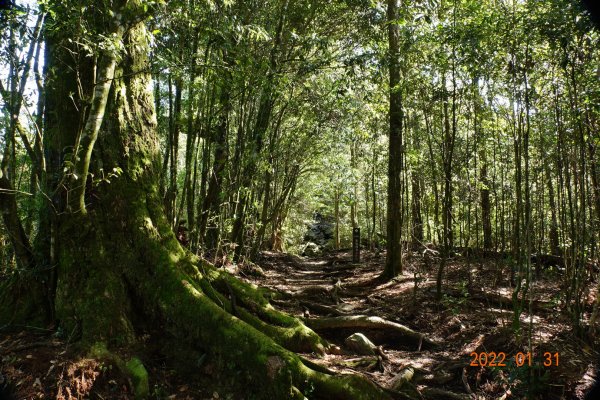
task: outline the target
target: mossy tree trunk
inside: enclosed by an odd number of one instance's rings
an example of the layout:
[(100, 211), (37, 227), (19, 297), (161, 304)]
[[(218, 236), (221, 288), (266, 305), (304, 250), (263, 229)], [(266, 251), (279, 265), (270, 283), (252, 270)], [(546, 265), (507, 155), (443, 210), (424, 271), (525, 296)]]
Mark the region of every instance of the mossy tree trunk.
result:
[[(65, 15), (61, 24), (58, 13), (54, 33), (48, 36), (48, 67), (50, 72), (47, 109), (48, 147), (53, 159), (53, 174), (64, 172), (54, 206), (60, 211), (52, 229), (57, 231), (57, 241), (51, 250), (56, 253), (58, 277), (55, 296), (56, 317), (66, 334), (78, 336), (83, 346), (101, 342), (109, 345), (132, 345), (145, 326), (140, 321), (164, 328), (165, 335), (206, 354), (206, 362), (213, 364), (224, 386), (241, 389), (250, 397), (276, 399), (298, 398), (302, 393), (329, 399), (384, 399), (389, 397), (370, 381), (355, 375), (337, 375), (312, 369), (295, 351), (324, 353), (329, 345), (297, 319), (274, 310), (261, 290), (244, 283), (196, 258), (181, 247), (166, 216), (160, 193), (161, 158), (148, 59), (149, 34), (139, 16), (144, 14), (144, 4), (136, 0), (115, 2), (111, 10), (99, 8), (78, 17), (91, 35), (107, 35), (103, 21), (122, 24), (122, 43), (115, 44), (113, 55), (100, 55), (98, 61), (84, 55), (68, 30), (70, 15)], [(101, 118), (98, 134), (91, 154), (86, 186), (81, 188), (69, 165), (76, 165), (78, 154), (69, 154), (81, 136), (89, 118)], [(112, 57), (116, 62), (113, 79), (106, 93), (106, 107), (103, 117), (94, 114), (95, 107), (85, 107), (94, 96), (100, 95), (97, 86), (107, 84), (94, 78), (95, 62), (103, 66), (101, 57)], [(55, 3), (56, 11), (69, 13), (69, 3)], [(84, 209), (70, 197), (84, 193)], [(83, 90), (72, 91), (73, 84)]]

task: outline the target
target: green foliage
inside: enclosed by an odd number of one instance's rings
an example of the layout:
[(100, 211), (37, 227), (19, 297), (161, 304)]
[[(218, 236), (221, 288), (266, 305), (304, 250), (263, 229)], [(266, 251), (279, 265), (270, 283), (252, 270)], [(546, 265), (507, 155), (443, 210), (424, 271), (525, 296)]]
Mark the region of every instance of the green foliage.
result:
[(537, 398), (548, 394), (548, 386), (551, 377), (548, 368), (543, 366), (541, 363), (535, 362), (530, 366), (526, 364), (520, 367), (517, 366), (513, 363), (508, 363), (508, 371), (507, 382), (512, 387), (513, 393), (517, 396), (521, 396), (529, 398)]
[(468, 300), (469, 296), (468, 285), (468, 281), (461, 281), (459, 289), (460, 294), (457, 296), (444, 295), (442, 299), (442, 303), (444, 307), (448, 308), (452, 311), (453, 315), (457, 315), (464, 309), (463, 305), (464, 306)]

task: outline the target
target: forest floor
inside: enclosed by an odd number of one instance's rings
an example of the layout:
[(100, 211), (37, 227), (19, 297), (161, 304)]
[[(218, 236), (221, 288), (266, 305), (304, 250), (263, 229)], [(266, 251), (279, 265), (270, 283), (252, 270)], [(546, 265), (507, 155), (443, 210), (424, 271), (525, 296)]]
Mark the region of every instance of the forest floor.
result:
[[(320, 358), (309, 354), (303, 356), (331, 370), (363, 374), (384, 387), (390, 387), (409, 366), (414, 373), (410, 382), (413, 392), (425, 399), (522, 399), (580, 399), (594, 379), (594, 365), (599, 356), (589, 345), (573, 336), (569, 316), (559, 311), (560, 275), (546, 270), (531, 286), (533, 300), (524, 306), (533, 313), (524, 312), (521, 316), (522, 340), (518, 340), (512, 328), (512, 291), (508, 283), (509, 269), (499, 260), (476, 260), (457, 257), (447, 264), (444, 280), (444, 295), (441, 301), (436, 301), (435, 280), (439, 259), (417, 252), (407, 256), (404, 274), (389, 282), (378, 280), (385, 258), (384, 254), (363, 252), (361, 263), (352, 264), (350, 251), (338, 251), (322, 257), (307, 258), (275, 253), (263, 253), (259, 262), (263, 272), (259, 274), (230, 265), (225, 268), (244, 279), (286, 295), (273, 301), (275, 306), (306, 320), (309, 326), (322, 317), (374, 316), (403, 325), (424, 335), (420, 344), (407, 340), (391, 325), (379, 326), (327, 329), (314, 328), (339, 350)], [(11, 383), (15, 399), (133, 399), (127, 378), (113, 365), (80, 355), (75, 347), (51, 331), (26, 330), (18, 333), (0, 333), (0, 390), (5, 380)], [(202, 368), (185, 375), (161, 353), (159, 342), (150, 335), (134, 354), (141, 358), (149, 372), (151, 399), (244, 399), (203, 376)], [(379, 349), (372, 355), (360, 355), (348, 348), (344, 339), (355, 332), (364, 333)], [(497, 355), (496, 363), (502, 362), (500, 353), (505, 353), (504, 366), (470, 366), (485, 361), (485, 356), (472, 356), (485, 353), (492, 362), (492, 351)], [(595, 284), (590, 284), (585, 310), (588, 316), (596, 294)], [(517, 365), (515, 358), (519, 352), (532, 354), (532, 367), (526, 357), (522, 366)], [(552, 365), (543, 366), (545, 352), (550, 353)], [(531, 332), (531, 348), (527, 338)], [(428, 346), (428, 340), (438, 345)]]

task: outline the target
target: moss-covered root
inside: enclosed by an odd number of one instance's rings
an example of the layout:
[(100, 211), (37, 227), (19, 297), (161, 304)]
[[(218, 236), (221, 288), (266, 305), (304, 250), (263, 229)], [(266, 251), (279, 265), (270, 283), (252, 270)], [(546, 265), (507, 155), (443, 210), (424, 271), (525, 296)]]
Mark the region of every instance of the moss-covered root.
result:
[(311, 379), (308, 381), (314, 383), (314, 393), (316, 397), (328, 399), (387, 399), (392, 398), (382, 389), (377, 386), (372, 382), (359, 375), (326, 375), (318, 372), (310, 371)]
[(100, 342), (93, 345), (90, 350), (90, 354), (93, 358), (105, 360), (115, 365), (125, 375), (129, 378), (136, 399), (144, 399), (148, 397), (150, 393), (149, 388), (148, 374), (141, 360), (135, 357), (131, 358), (128, 362), (124, 362), (120, 357), (108, 350), (105, 344)]
[(200, 347), (208, 354), (207, 362), (212, 363), (221, 374), (219, 378), (223, 384), (244, 390), (251, 397), (261, 399), (281, 399), (298, 398), (297, 390), (306, 397), (315, 398), (353, 400), (377, 400), (390, 398), (383, 390), (364, 378), (356, 375), (330, 375), (313, 370), (304, 365), (299, 356), (285, 349), (263, 333), (229, 313), (204, 294), (200, 286), (191, 282), (189, 278), (174, 268), (160, 267), (152, 278), (148, 279), (133, 273), (129, 277), (140, 291), (138, 297), (150, 300), (147, 305), (158, 304), (158, 309), (146, 310), (165, 322), (165, 327), (174, 335), (188, 341), (191, 345)]
[(126, 363), (125, 367), (132, 381), (132, 384), (136, 397), (141, 399), (149, 397), (149, 389), (148, 374), (142, 362), (137, 357), (133, 357), (130, 361)]
[(324, 354), (329, 346), (326, 341), (305, 325), (300, 323), (290, 327), (283, 327), (267, 323), (261, 319), (254, 313), (247, 310), (243, 304), (233, 304), (235, 300), (230, 300), (219, 292), (214, 290), (206, 280), (201, 280), (200, 285), (207, 296), (225, 310), (271, 338), (278, 344), (291, 351), (298, 352), (312, 352), (320, 355)]
[[(269, 302), (260, 289), (244, 282), (223, 271), (218, 271), (212, 267), (206, 266), (206, 274), (209, 281), (202, 284), (205, 293), (209, 294), (211, 298), (221, 304), (232, 307), (228, 300), (222, 300), (228, 296), (235, 301), (235, 309), (226, 309), (242, 320), (268, 335), (279, 344), (289, 350), (297, 352), (312, 352), (323, 355), (329, 348), (329, 344), (299, 319), (276, 310)], [(209, 284), (217, 289), (220, 295), (218, 300), (207, 286)]]

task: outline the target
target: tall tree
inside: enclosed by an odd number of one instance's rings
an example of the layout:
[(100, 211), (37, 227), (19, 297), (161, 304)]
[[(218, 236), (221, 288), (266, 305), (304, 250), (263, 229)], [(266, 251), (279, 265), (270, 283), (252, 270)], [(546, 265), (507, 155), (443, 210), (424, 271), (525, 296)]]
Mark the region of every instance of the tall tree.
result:
[(399, 0), (388, 0), (387, 5), (388, 42), (389, 46), (389, 139), (388, 172), (387, 221), (386, 250), (387, 248), (386, 261), (383, 276), (389, 279), (394, 277), (402, 272), (402, 245), (401, 241), (402, 227), (402, 184), (401, 179), (403, 155), (403, 142), (402, 138), (403, 130), (403, 118), (400, 63), (399, 12)]
[[(48, 2), (56, 17), (48, 37), (50, 82), (47, 121), (52, 150), (61, 152), (80, 142), (85, 156), (78, 160), (77, 154), (61, 154), (66, 164), (56, 164), (53, 173), (63, 173), (65, 178), (58, 187), (65, 206), (57, 221), (58, 285), (56, 293), (56, 313), (63, 329), (77, 334), (84, 344), (101, 343), (126, 345), (136, 342), (135, 331), (147, 321), (163, 327), (175, 341), (182, 341), (203, 351), (226, 376), (237, 376), (236, 381), (248, 394), (261, 398), (298, 398), (304, 392), (315, 391), (325, 398), (364, 399), (384, 399), (388, 397), (380, 388), (355, 375), (333, 376), (310, 368), (293, 351), (325, 351), (328, 344), (295, 318), (273, 310), (256, 290), (194, 257), (179, 245), (164, 211), (159, 190), (159, 178), (161, 163), (151, 80), (148, 67), (149, 34), (143, 21), (155, 11), (151, 3), (135, 0), (99, 4), (92, 9), (82, 9), (77, 2)], [(11, 290), (0, 290), (0, 322), (12, 320), (18, 303), (7, 295)], [(80, 86), (78, 97), (71, 98), (68, 90), (74, 85)], [(111, 179), (97, 179), (103, 171), (112, 171)], [(245, 299), (236, 305), (227, 296)], [(98, 48), (79, 45), (84, 42), (99, 44)], [(73, 176), (87, 171), (87, 176)]]

